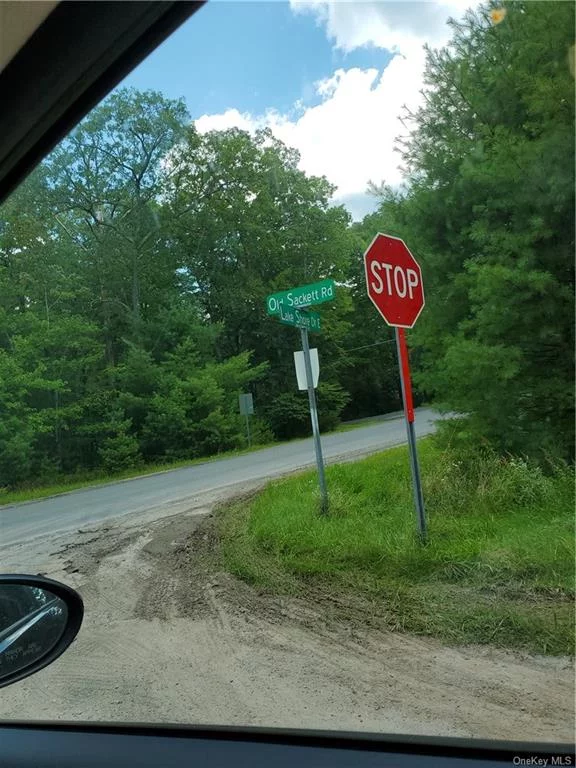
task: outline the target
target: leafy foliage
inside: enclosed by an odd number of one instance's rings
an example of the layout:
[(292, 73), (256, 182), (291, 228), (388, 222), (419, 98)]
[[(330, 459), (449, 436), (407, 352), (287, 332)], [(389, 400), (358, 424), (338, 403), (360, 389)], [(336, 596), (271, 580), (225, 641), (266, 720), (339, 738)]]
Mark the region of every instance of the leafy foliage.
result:
[[(141, 463), (203, 456), (245, 446), (245, 424), (238, 411), (238, 394), (252, 390), (256, 404), (253, 439), (268, 441), (275, 435), (286, 437), (310, 432), (306, 397), (297, 399), (301, 418), (277, 418), (283, 402), (296, 398), (292, 354), (299, 336), (265, 314), (264, 296), (277, 289), (324, 277), (344, 278), (349, 256), (349, 219), (345, 210), (328, 205), (334, 189), (324, 178), (307, 177), (298, 167), (298, 155), (264, 131), (253, 137), (239, 130), (197, 135), (182, 102), (166, 99), (159, 93), (119, 90), (93, 111), (3, 207), (0, 235), (0, 484), (7, 487), (87, 470), (121, 472)], [(322, 341), (329, 378), (335, 379), (345, 326), (334, 312)], [(336, 382), (326, 388), (321, 412), (328, 425), (335, 425), (347, 397)]]
[(406, 115), (407, 134), (400, 146), (408, 173), (403, 188), (373, 187), (380, 200), (377, 211), (356, 224), (332, 199), (335, 189), (326, 179), (307, 175), (299, 168), (299, 155), (264, 129), (252, 135), (237, 129), (198, 134), (183, 103), (150, 91), (118, 90), (95, 109), (2, 207), (0, 219), (0, 486), (12, 487), (80, 472), (125, 470), (139, 463), (196, 457), (245, 445), (245, 426), (238, 412), (238, 393), (251, 391), (255, 400), (254, 439), (286, 438), (310, 434), (307, 395), (296, 391), (292, 352), (299, 347), (298, 333), (265, 314), (266, 294), (330, 276), (339, 283), (335, 302), (321, 307), (323, 332), (316, 338), (322, 369), (318, 398), (321, 428), (332, 429), (341, 417), (356, 418), (399, 409), (400, 397), (393, 335), (366, 298), (361, 254), (378, 230), (403, 237), (422, 265), (428, 304), (409, 340), (417, 385), (416, 400), (431, 399), (468, 415), (465, 429), (471, 442), (488, 444), (500, 454), (523, 454), (539, 462), (573, 457), (574, 283), (574, 81), (566, 60), (573, 41), (574, 9), (570, 3), (509, 1), (501, 24), (491, 23), (489, 2), (454, 25), (449, 46), (428, 52), (423, 104), (415, 114)]
[(470, 425), (476, 438), (487, 438), (497, 449), (542, 458), (551, 455), (573, 458), (574, 284), (574, 82), (567, 64), (567, 52), (573, 42), (574, 6), (565, 2), (508, 2), (505, 19), (495, 27), (490, 21), (490, 4), (468, 13), (462, 23), (453, 23), (453, 40), (446, 49), (428, 52), (424, 106), (408, 117), (411, 131), (402, 148), (410, 172), (407, 187), (399, 193), (382, 189), (380, 210), (372, 218), (371, 227), (386, 226), (391, 233), (402, 235), (422, 264), (427, 296), (427, 309), (412, 337), (419, 349), (419, 385), (450, 408), (471, 414)]
[(552, 654), (572, 654), (574, 649), (574, 486), (572, 473), (563, 465), (549, 476), (518, 458), (503, 459), (489, 450), (476, 451), (473, 460), (462, 462), (458, 450), (442, 449), (430, 439), (419, 445), (430, 532), (430, 543), (422, 548), (417, 539), (407, 449), (401, 446), (358, 462), (327, 467), (331, 509), (329, 517), (318, 516), (318, 480), (313, 471), (273, 482), (253, 498), (237, 500), (221, 510), (218, 522), (224, 563), (231, 572), (260, 588), (325, 601), (328, 593), (345, 611), (340, 618), (386, 629), (438, 637), (452, 644), (482, 643)]

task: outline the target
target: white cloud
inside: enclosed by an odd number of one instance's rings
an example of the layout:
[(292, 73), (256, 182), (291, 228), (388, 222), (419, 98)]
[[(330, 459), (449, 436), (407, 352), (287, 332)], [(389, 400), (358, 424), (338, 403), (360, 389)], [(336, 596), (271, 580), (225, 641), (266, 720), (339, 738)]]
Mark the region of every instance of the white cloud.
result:
[(268, 125), (277, 137), (300, 152), (302, 169), (311, 174), (327, 176), (338, 188), (338, 197), (365, 192), (369, 180), (397, 184), (401, 181), (400, 157), (394, 150), (394, 140), (403, 130), (399, 118), (404, 102), (414, 107), (418, 100), (423, 56), (414, 54), (408, 58), (395, 56), (381, 75), (376, 69), (363, 70), (356, 68), (336, 71), (332, 77), (317, 84), (317, 93), (323, 97), (321, 103), (306, 110), (299, 118), (292, 120), (275, 112), (254, 116), (231, 109), (221, 114), (201, 116), (196, 122), (198, 131), (221, 130), (235, 126), (250, 132)]
[(299, 11), (313, 11), (337, 47), (347, 50), (369, 44), (398, 52), (384, 70), (340, 69), (314, 86), (321, 103), (304, 110), (297, 119), (271, 111), (258, 115), (242, 114), (235, 108), (218, 115), (204, 115), (195, 122), (198, 131), (220, 130), (234, 126), (251, 131), (268, 125), (277, 137), (300, 151), (302, 169), (311, 174), (324, 175), (338, 187), (336, 197), (345, 201), (364, 194), (369, 181), (397, 185), (402, 179), (401, 158), (395, 150), (395, 138), (406, 132), (400, 121), (404, 105), (413, 110), (419, 104), (425, 58), (423, 44), (441, 45), (447, 41), (450, 34), (445, 22), (450, 14), (460, 15), (468, 3), (458, 0), (431, 3), (397, 2), (315, 2), (311, 0), (291, 0), (292, 7)]
[(409, 58), (395, 57), (381, 74), (376, 69), (362, 70), (358, 69), (338, 70), (331, 79), (320, 84), (319, 89), (324, 95), (324, 100), (318, 105), (309, 109), (297, 120), (278, 119), (271, 126), (276, 135), (288, 144), (297, 147), (301, 154), (301, 165), (307, 172), (319, 175), (324, 174), (336, 185), (341, 196), (364, 192), (369, 180), (394, 184), (401, 180), (400, 157), (394, 150), (394, 140), (403, 130), (399, 117), (406, 102), (413, 108), (417, 103), (423, 57), (414, 55)]
[(335, 198), (334, 203), (338, 205), (343, 205), (348, 211), (354, 221), (360, 221), (368, 214), (372, 213), (377, 208), (377, 199), (372, 195), (368, 193), (359, 193)]
[(473, 0), (382, 0), (378, 1), (322, 0), (290, 0), (291, 7), (297, 13), (312, 13), (320, 24), (324, 25), (328, 36), (338, 48), (347, 51), (363, 46), (370, 45), (406, 53), (414, 47), (419, 48), (425, 41), (436, 47), (448, 41), (449, 29), (446, 23), (450, 16), (460, 17)]
[(257, 120), (249, 115), (243, 114), (235, 109), (229, 109), (223, 113), (211, 115), (205, 115), (199, 118), (195, 122), (195, 126), (200, 133), (203, 133), (214, 130), (220, 131), (235, 127), (251, 132), (255, 129)]

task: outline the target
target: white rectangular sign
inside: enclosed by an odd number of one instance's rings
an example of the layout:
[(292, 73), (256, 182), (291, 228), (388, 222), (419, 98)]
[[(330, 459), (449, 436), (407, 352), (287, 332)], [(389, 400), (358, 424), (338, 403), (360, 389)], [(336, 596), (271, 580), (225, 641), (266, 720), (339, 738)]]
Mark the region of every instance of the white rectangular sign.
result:
[(254, 412), (253, 397), (251, 393), (245, 393), (239, 395), (239, 402), (240, 414), (245, 415), (252, 415)]
[[(303, 351), (294, 351), (294, 357), (295, 367), (299, 390), (307, 390), (306, 372), (305, 368), (304, 355)], [(317, 348), (310, 348), (310, 356), (314, 388), (317, 388), (319, 377), (319, 361)]]

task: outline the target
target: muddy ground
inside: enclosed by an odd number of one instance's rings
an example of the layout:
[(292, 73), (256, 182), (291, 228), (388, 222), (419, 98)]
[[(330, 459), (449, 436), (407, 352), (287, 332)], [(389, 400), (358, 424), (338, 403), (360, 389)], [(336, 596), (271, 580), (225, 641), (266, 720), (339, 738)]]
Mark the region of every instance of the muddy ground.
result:
[(343, 606), (317, 593), (302, 599), (274, 597), (247, 585), (221, 570), (215, 553), (214, 505), (224, 497), (213, 493), (198, 498), (193, 505), (159, 521), (133, 518), (68, 535), (0, 549), (1, 569), (44, 573), (77, 587), (85, 600), (86, 618), (77, 641), (58, 661), (33, 677), (0, 691), (0, 718), (209, 723), (375, 731), (506, 739), (565, 741), (574, 740), (574, 669), (571, 659), (545, 658), (476, 647), (446, 648), (436, 641), (370, 628), (362, 618), (362, 605)]

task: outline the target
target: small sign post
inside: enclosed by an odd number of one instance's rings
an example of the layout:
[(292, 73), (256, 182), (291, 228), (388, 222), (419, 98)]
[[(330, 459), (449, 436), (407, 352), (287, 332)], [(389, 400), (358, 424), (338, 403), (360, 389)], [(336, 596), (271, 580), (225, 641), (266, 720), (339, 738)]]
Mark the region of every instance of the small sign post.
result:
[[(324, 467), (315, 392), (319, 371), (316, 353), (313, 365), (311, 357), (308, 336), (309, 332), (319, 332), (321, 328), (321, 318), (317, 312), (308, 312), (309, 307), (335, 299), (335, 282), (329, 278), (318, 282), (269, 295), (266, 300), (267, 314), (277, 316), (281, 323), (301, 329), (302, 353), (295, 353), (295, 365), (300, 389), (307, 388), (308, 394), (311, 420), (321, 499), (321, 514), (328, 514), (328, 497)], [(305, 379), (305, 388), (299, 370), (300, 360), (299, 355), (303, 356)]]
[(311, 420), (316, 459), (319, 481), (321, 500), (321, 514), (327, 514), (328, 510), (328, 497), (325, 476), (324, 467), (315, 394), (315, 387), (311, 361), (308, 334), (308, 329), (302, 326), (300, 329), (305, 368)]
[(380, 314), (388, 325), (394, 327), (395, 331), (403, 404), (406, 422), (414, 499), (419, 535), (422, 542), (426, 541), (427, 535), (425, 511), (421, 483), (414, 426), (414, 413), (408, 353), (405, 336), (405, 329), (413, 327), (425, 304), (421, 271), (419, 265), (405, 244), (401, 239), (378, 233), (364, 254), (364, 262), (366, 282), (368, 296)]
[[(294, 359), (296, 374), (298, 385), (298, 389), (302, 391), (307, 391), (308, 388), (304, 352), (300, 350), (294, 351)], [(319, 378), (319, 360), (317, 348), (309, 348), (314, 389), (317, 387)]]
[(254, 413), (253, 397), (251, 393), (239, 394), (239, 402), (240, 414), (245, 416), (247, 436), (248, 447), (251, 447), (251, 441), (249, 417)]
[(399, 362), (401, 386), (403, 403), (405, 413), (413, 486), (414, 502), (417, 515), (418, 529), (421, 539), (425, 540), (427, 535), (424, 503), (420, 475), (414, 426), (414, 413), (411, 380), (409, 361), (404, 329), (396, 327), (395, 332), (398, 358)]

